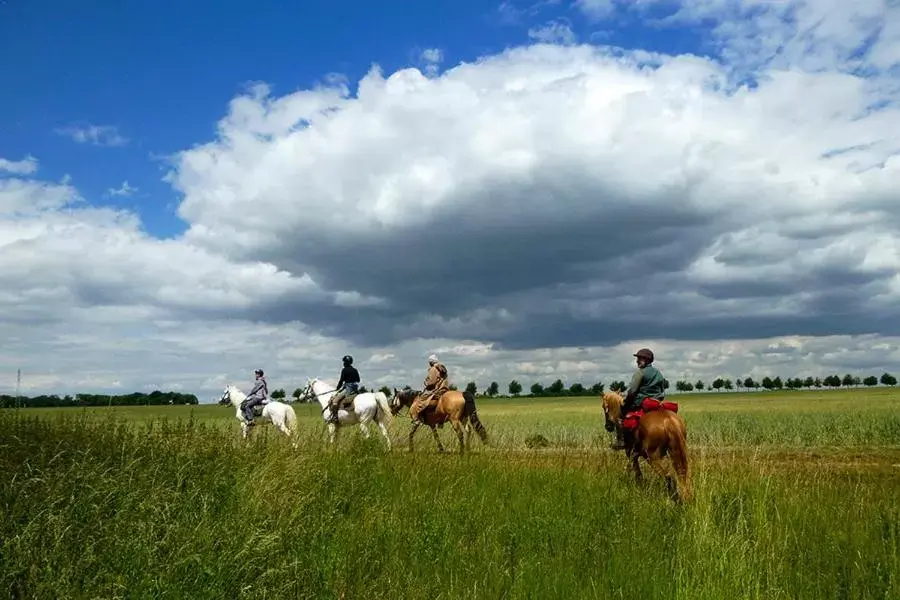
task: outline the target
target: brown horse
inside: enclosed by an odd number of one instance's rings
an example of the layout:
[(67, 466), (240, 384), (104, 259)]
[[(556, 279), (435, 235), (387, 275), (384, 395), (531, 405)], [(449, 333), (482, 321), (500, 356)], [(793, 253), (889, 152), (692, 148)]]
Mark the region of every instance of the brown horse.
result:
[[(675, 501), (690, 500), (692, 496), (692, 485), (686, 438), (686, 426), (681, 416), (669, 410), (661, 408), (645, 413), (639, 420), (636, 428), (632, 429), (625, 428), (623, 432), (626, 454), (632, 462), (632, 468), (638, 482), (643, 481), (638, 459), (645, 458), (654, 470), (666, 480), (667, 489)], [(615, 392), (604, 392), (602, 401), (605, 417), (605, 427), (607, 431), (614, 431), (620, 418), (625, 397)], [(666, 455), (670, 455), (671, 465), (677, 476), (677, 485), (670, 472), (663, 467), (662, 460)]]
[[(409, 452), (413, 451), (413, 437), (419, 427), (423, 422), (430, 427), (434, 438), (437, 444), (439, 452), (443, 452), (444, 448), (436, 430), (436, 426), (442, 426), (446, 421), (450, 422), (459, 440), (459, 453), (463, 453), (464, 447), (468, 446), (473, 427), (483, 443), (487, 443), (487, 433), (477, 414), (473, 395), (468, 392), (460, 392), (456, 390), (449, 390), (442, 394), (435, 406), (431, 406), (420, 415), (420, 419), (413, 422), (412, 428), (409, 434)], [(399, 390), (395, 388), (393, 396), (390, 401), (391, 412), (394, 416), (405, 406), (410, 407), (416, 399), (421, 395), (421, 391), (409, 389)], [(464, 443), (463, 428), (467, 429)]]

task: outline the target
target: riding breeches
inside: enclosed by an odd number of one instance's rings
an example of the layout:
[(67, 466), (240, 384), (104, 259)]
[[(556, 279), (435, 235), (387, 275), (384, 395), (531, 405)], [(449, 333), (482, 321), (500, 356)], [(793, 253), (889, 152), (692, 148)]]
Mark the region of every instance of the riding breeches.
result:
[(258, 405), (263, 404), (265, 399), (261, 397), (250, 397), (243, 402), (241, 407), (244, 415), (247, 420), (253, 420), (253, 408)]

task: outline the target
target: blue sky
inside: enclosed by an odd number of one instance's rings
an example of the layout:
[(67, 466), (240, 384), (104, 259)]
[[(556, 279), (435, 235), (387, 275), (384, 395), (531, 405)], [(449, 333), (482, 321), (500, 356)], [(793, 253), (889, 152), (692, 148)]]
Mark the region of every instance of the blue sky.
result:
[[(0, 147), (4, 156), (18, 160), (29, 154), (39, 157), (43, 176), (55, 180), (68, 173), (83, 196), (93, 204), (118, 206), (139, 211), (148, 233), (160, 237), (174, 236), (185, 227), (173, 212), (178, 197), (162, 178), (165, 166), (160, 157), (210, 140), (227, 104), (250, 81), (265, 81), (277, 95), (314, 85), (330, 72), (345, 74), (352, 86), (376, 62), (387, 72), (406, 66), (421, 66), (421, 51), (432, 47), (442, 50), (444, 68), (529, 41), (528, 30), (555, 19), (564, 19), (580, 39), (675, 53), (700, 51), (697, 33), (689, 29), (653, 28), (621, 15), (616, 21), (592, 22), (568, 2), (503, 4), (474, 0), (430, 2), (182, 2), (178, 1), (81, 3), (41, 0), (8, 0), (0, 5), (0, 52), (7, 91), (0, 96)], [(111, 125), (128, 143), (113, 147), (79, 143), (56, 132), (62, 128)], [(110, 196), (106, 191), (125, 182), (140, 191), (130, 196)]]
[[(876, 0), (836, 3), (831, 0), (549, 0), (344, 3), (65, 2), (0, 0), (0, 257), (0, 363), (22, 368), (28, 389), (63, 392), (166, 389), (214, 392), (265, 367), (272, 386), (294, 388), (308, 376), (332, 376), (344, 354), (353, 354), (367, 384), (404, 385), (422, 381), (425, 356), (437, 352), (458, 381), (592, 381), (628, 378), (636, 348), (651, 347), (670, 380), (895, 372), (900, 364), (900, 208), (895, 132), (900, 130), (900, 8)], [(346, 77), (352, 95), (363, 80), (366, 93), (338, 102), (329, 75)], [(15, 384), (15, 368), (0, 374), (0, 390)], [(268, 96), (248, 94), (254, 82), (269, 85)], [(617, 9), (596, 20), (587, 7)], [(442, 55), (437, 72), (424, 57)]]

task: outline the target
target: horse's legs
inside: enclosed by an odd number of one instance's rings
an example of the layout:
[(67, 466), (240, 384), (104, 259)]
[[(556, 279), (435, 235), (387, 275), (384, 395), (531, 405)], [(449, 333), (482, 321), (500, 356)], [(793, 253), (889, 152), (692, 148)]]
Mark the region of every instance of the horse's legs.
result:
[(419, 427), (421, 422), (417, 420), (413, 422), (409, 435), (409, 452), (413, 452), (413, 437)]
[(444, 448), (440, 439), (439, 435), (435, 426), (433, 425), (429, 425), (432, 435), (436, 442), (439, 452), (444, 452)]
[(289, 437), (291, 436), (291, 429), (287, 425), (287, 418), (283, 417), (277, 420), (273, 417), (274, 418), (270, 418), (271, 423), (275, 425), (279, 431)]
[(662, 452), (658, 449), (655, 448), (653, 452), (648, 453), (648, 461), (655, 472), (665, 479), (666, 489), (673, 500), (678, 500), (677, 488), (671, 472), (665, 468), (663, 461)]
[(459, 445), (459, 453), (463, 455), (464, 449), (464, 438), (463, 433), (462, 426), (458, 420), (451, 420), (451, 424), (457, 436)]
[(358, 425), (363, 436), (367, 440), (370, 436), (369, 427), (367, 422), (361, 420)]
[(634, 472), (637, 484), (641, 484), (643, 481), (643, 476), (640, 468), (639, 461), (639, 455), (635, 450), (630, 458), (632, 462), (632, 471)]
[(337, 426), (333, 423), (329, 423), (328, 426), (329, 431), (330, 443), (333, 444), (335, 443), (336, 437)]
[(392, 449), (390, 436), (386, 425), (383, 420), (378, 419), (376, 422), (382, 433), (387, 443), (387, 449), (390, 451)]

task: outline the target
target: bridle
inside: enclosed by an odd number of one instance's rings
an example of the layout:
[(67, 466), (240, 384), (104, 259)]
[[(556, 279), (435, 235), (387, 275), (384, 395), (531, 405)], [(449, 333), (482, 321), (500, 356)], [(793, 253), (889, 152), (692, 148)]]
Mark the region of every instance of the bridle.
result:
[[(309, 381), (304, 391), (302, 398), (305, 399), (315, 398), (317, 401), (320, 396), (330, 393), (337, 392), (338, 388), (333, 389), (318, 393), (315, 393), (312, 387), (313, 385), (313, 381)], [(325, 412), (330, 410), (330, 407), (326, 405), (321, 412), (323, 415)]]

